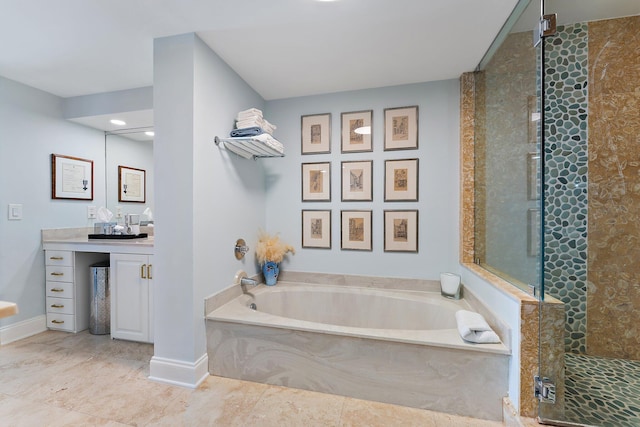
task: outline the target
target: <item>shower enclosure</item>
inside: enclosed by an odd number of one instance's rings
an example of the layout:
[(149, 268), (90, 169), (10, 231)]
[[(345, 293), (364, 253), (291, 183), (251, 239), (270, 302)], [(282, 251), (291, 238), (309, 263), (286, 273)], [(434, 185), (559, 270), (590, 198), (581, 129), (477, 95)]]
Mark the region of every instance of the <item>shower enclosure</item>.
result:
[[(547, 317), (549, 305), (560, 304), (563, 309), (559, 341), (564, 342), (563, 351), (549, 354), (548, 343), (541, 339), (539, 375), (542, 384), (538, 417), (545, 422), (562, 425), (640, 426), (640, 2), (636, 0), (544, 0), (544, 4), (533, 0), (505, 27), (509, 29), (480, 65), (476, 79), (481, 82), (476, 94), (476, 262), (526, 291), (533, 292), (540, 298), (540, 331), (548, 330), (556, 321)], [(544, 15), (556, 14), (556, 28), (534, 46), (534, 33), (542, 11)]]

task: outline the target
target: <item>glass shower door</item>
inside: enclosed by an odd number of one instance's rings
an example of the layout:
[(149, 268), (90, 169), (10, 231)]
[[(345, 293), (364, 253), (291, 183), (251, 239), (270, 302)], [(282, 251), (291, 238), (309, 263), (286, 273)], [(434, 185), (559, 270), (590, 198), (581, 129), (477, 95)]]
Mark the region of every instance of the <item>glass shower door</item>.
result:
[(540, 315), (540, 375), (555, 387), (555, 404), (542, 398), (539, 414), (542, 420), (597, 426), (640, 426), (640, 261), (640, 30), (640, 2), (636, 0), (544, 0), (544, 14), (557, 13), (557, 33), (544, 39), (542, 76), (543, 90), (542, 132), (543, 136), (542, 273)]

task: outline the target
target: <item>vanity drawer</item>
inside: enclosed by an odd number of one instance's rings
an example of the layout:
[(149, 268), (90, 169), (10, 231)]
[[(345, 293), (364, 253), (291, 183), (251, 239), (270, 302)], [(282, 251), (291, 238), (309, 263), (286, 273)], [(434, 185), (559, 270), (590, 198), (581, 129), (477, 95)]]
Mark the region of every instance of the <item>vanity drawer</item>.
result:
[(68, 266), (70, 267), (73, 266), (73, 251), (68, 251), (46, 250), (45, 253), (45, 265)]
[(46, 283), (46, 297), (65, 298), (73, 298), (74, 295), (73, 290), (74, 286), (73, 283), (61, 282), (49, 281), (49, 279)]
[(69, 331), (74, 331), (75, 327), (75, 316), (71, 314), (47, 313), (47, 324), (48, 328)]
[(49, 313), (74, 314), (74, 307), (73, 300), (69, 298), (47, 297), (46, 300), (46, 311)]
[(67, 266), (45, 266), (46, 276), (46, 281), (73, 282), (73, 267)]

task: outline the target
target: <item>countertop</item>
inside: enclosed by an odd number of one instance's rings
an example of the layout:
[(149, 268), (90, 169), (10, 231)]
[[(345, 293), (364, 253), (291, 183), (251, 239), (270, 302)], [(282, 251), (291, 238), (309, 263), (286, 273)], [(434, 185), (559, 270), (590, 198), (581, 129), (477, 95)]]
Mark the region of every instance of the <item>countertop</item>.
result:
[(42, 242), (44, 250), (65, 250), (81, 252), (128, 253), (153, 254), (154, 240), (153, 231), (153, 227), (141, 227), (141, 233), (148, 233), (148, 237), (144, 238), (139, 238), (119, 240), (111, 239), (89, 239), (88, 235), (93, 233), (93, 228), (82, 227), (80, 228), (72, 228), (50, 229), (42, 230)]

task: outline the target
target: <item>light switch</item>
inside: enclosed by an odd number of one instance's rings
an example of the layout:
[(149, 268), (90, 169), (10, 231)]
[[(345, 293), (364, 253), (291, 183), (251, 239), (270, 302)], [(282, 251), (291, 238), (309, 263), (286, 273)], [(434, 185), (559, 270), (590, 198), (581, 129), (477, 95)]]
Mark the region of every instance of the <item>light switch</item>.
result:
[(97, 215), (97, 210), (96, 206), (87, 206), (87, 218), (90, 219), (96, 219)]
[(116, 206), (116, 218), (122, 218), (123, 216), (123, 211), (122, 206)]
[(8, 207), (8, 219), (11, 220), (21, 220), (22, 218), (22, 204), (9, 204)]

